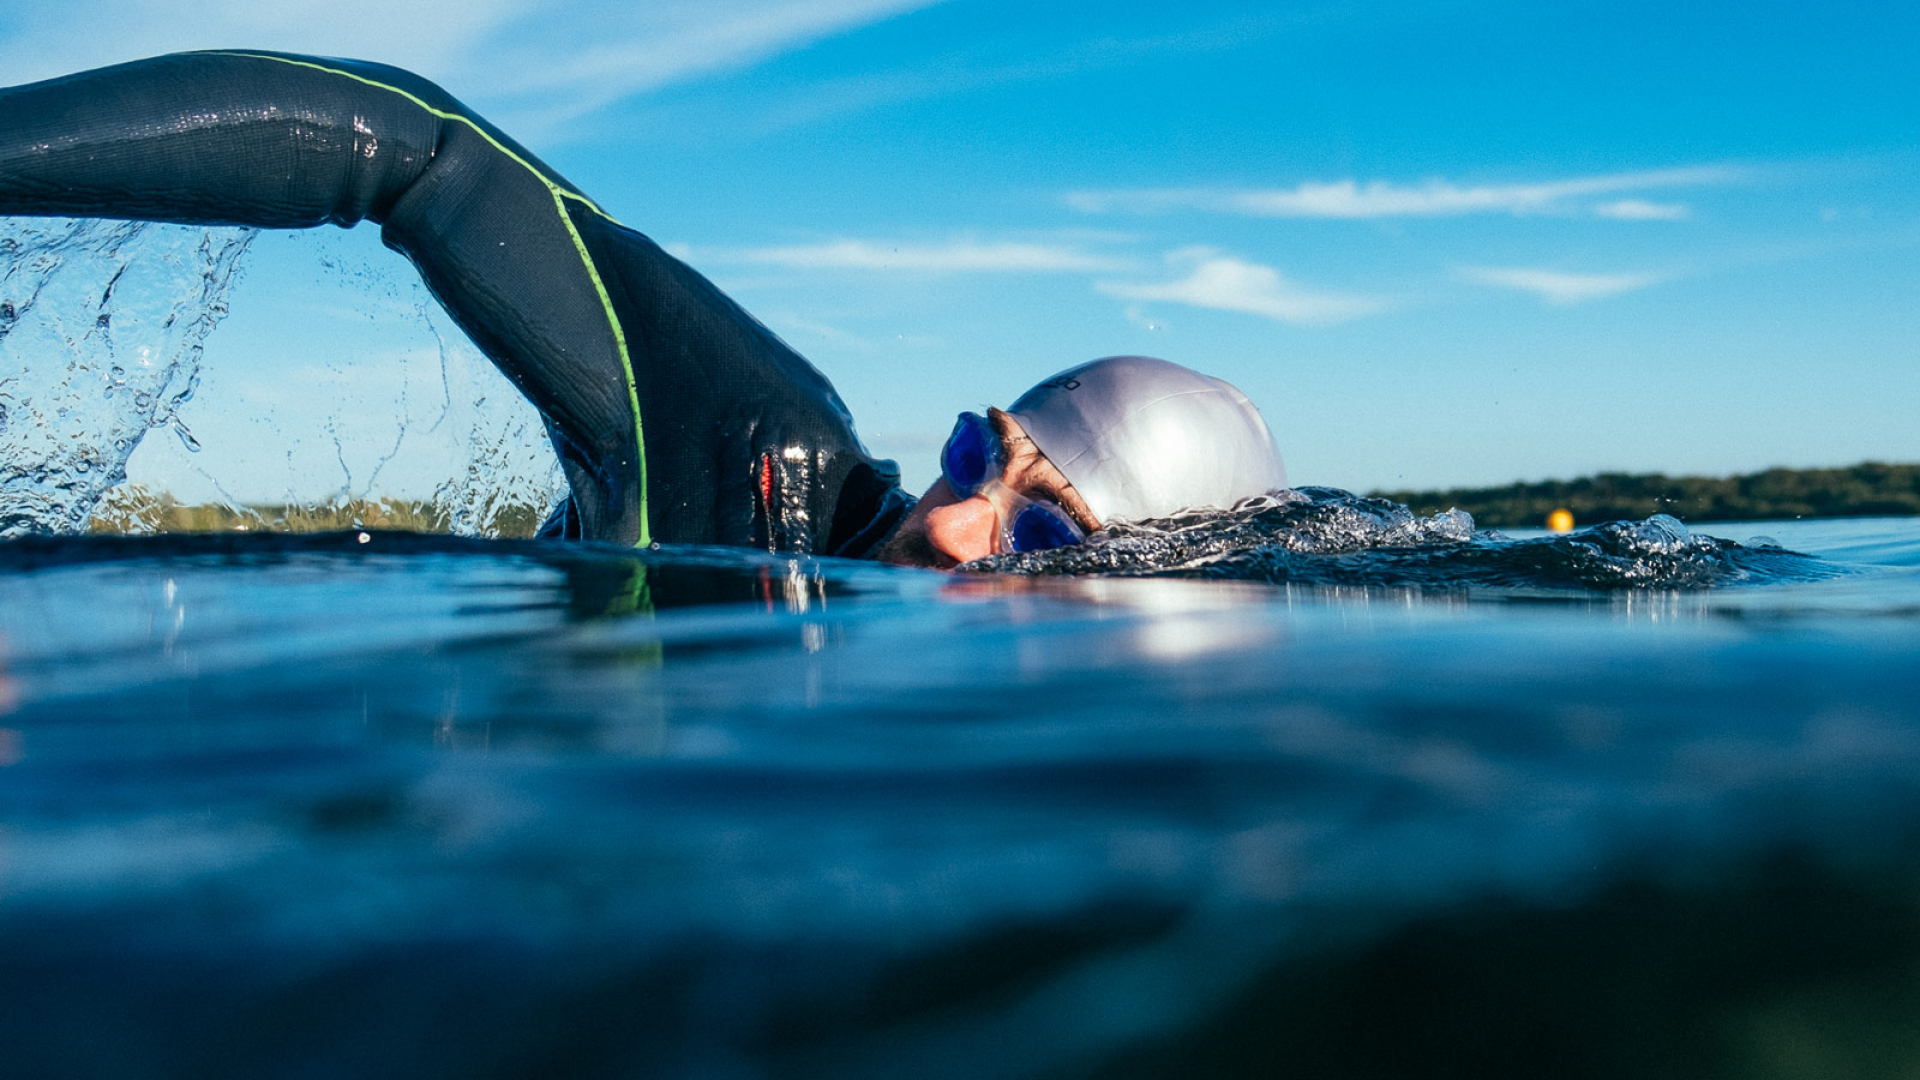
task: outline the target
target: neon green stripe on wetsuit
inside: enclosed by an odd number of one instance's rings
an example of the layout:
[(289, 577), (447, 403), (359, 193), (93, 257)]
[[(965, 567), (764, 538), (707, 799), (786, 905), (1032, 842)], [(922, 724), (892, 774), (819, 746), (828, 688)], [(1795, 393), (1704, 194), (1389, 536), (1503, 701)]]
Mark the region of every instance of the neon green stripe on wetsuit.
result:
[(386, 243), (408, 255), (455, 320), (542, 413), (573, 492), (564, 519), (574, 535), (624, 542), (751, 544), (777, 550), (862, 553), (902, 509), (890, 463), (874, 462), (859, 444), (845, 409), (826, 379), (702, 277), (616, 221), (537, 158), (432, 83), (399, 69), (350, 61), (254, 52), (218, 52), (161, 57), (0, 92), (0, 214), (59, 214), (278, 227), (379, 222)]

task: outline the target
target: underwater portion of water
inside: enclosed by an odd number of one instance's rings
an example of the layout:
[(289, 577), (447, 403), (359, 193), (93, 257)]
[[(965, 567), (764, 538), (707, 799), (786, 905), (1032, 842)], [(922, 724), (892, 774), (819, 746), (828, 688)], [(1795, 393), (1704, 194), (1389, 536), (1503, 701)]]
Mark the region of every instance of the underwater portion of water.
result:
[[(707, 549), (649, 551), (374, 533), (27, 539), (0, 545), (0, 1040), (13, 1076), (383, 1076), (914, 1077), (1356, 1075), (1788, 1076), (1892, 1074), (1920, 1053), (1920, 521), (1895, 519), (1731, 526), (1739, 544), (1662, 519), (1557, 537), (1499, 538), (1327, 492), (1271, 507), (1257, 543), (1146, 530), (1085, 553), (1107, 576), (924, 572)], [(1128, 546), (1199, 545), (1145, 579)]]

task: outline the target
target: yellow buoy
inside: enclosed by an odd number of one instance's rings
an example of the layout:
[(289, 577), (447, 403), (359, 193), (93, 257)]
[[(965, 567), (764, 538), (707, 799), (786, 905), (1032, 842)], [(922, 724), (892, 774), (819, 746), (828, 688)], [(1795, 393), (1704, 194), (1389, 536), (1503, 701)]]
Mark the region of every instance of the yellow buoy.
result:
[(1573, 515), (1568, 509), (1561, 508), (1555, 510), (1548, 516), (1546, 525), (1549, 530), (1556, 533), (1563, 533), (1571, 531), (1574, 527), (1575, 523)]

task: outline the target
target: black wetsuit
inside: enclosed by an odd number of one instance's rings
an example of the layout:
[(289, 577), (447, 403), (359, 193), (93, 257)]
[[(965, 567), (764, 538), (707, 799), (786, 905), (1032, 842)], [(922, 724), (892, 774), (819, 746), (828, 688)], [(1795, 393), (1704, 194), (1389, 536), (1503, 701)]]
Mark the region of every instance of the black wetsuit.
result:
[(630, 543), (711, 543), (852, 556), (869, 554), (911, 506), (892, 463), (868, 455), (841, 400), (822, 375), (706, 279), (611, 217), (547, 166), (432, 83), (399, 69), (359, 62), (253, 52), (207, 52), (162, 57), (0, 91), (0, 215), (66, 215), (285, 228), (377, 221), (385, 243), (408, 256), (458, 324), (541, 411), (573, 492), (542, 532)]

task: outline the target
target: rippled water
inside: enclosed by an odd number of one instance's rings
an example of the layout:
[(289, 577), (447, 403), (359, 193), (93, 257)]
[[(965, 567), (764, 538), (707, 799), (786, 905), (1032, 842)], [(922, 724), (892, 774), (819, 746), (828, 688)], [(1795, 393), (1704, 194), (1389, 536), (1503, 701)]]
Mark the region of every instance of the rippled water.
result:
[(1080, 546), (992, 557), (970, 565), (969, 570), (1037, 575), (1149, 576), (1328, 585), (1409, 586), (1432, 592), (1493, 585), (1529, 589), (1599, 590), (1703, 587), (1822, 579), (1847, 574), (1849, 568), (1782, 548), (1774, 537), (1756, 536), (1744, 543), (1692, 532), (1674, 517), (1660, 514), (1641, 522), (1610, 522), (1562, 535), (1513, 538), (1494, 531), (1476, 531), (1471, 516), (1456, 509), (1424, 518), (1389, 500), (1361, 498), (1339, 489), (1311, 487), (1247, 500), (1231, 510), (1188, 511), (1176, 519), (1117, 525)]
[[(1057, 560), (1105, 576), (935, 573), (697, 548), (655, 552), (383, 534), (31, 539), (0, 545), (0, 1034), (12, 1076), (788, 1076), (1889, 1075), (1920, 1057), (1920, 520), (1871, 520), (1696, 528), (1661, 519), (1557, 537), (1495, 537), (1325, 491), (1179, 535), (1145, 530)], [(1183, 546), (1175, 577), (1125, 577), (1167, 563), (1167, 545)]]

